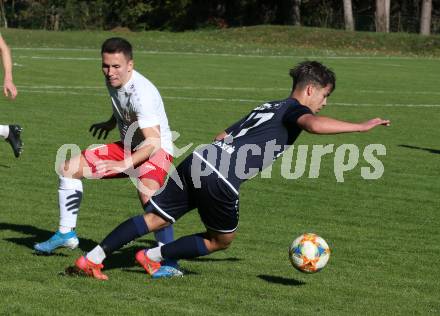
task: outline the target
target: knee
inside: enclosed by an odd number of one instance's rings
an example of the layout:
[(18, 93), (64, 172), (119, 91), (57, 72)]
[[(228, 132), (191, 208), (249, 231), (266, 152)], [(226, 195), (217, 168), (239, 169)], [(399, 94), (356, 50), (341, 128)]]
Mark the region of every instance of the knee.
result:
[(170, 223), (166, 221), (161, 217), (153, 213), (145, 213), (143, 217), (144, 217), (145, 222), (150, 232), (151, 231), (156, 231), (161, 229), (170, 225)]
[(211, 244), (213, 244), (213, 249), (214, 247), (215, 251), (221, 250), (225, 250), (229, 248), (232, 243), (233, 239), (233, 237), (228, 237), (226, 238), (221, 238), (215, 239), (211, 241)]
[(217, 249), (220, 250), (225, 250), (229, 248), (232, 243), (232, 241), (222, 241), (217, 244)]

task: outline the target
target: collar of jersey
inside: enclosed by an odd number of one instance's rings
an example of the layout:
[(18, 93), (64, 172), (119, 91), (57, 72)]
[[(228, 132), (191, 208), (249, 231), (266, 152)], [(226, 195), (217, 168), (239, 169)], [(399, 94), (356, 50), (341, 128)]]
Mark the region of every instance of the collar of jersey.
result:
[(130, 78), (121, 88), (117, 89), (116, 88), (117, 92), (120, 92), (131, 93), (134, 87), (134, 77), (136, 72), (137, 71), (133, 70)]

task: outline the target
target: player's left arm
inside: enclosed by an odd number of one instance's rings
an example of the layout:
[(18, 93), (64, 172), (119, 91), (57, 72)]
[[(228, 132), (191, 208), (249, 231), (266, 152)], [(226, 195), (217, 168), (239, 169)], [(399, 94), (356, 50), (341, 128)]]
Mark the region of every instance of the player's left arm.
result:
[(334, 134), (341, 133), (362, 132), (366, 132), (376, 127), (381, 125), (385, 126), (389, 126), (391, 122), (387, 120), (379, 118), (375, 118), (364, 122), (359, 123), (355, 123), (347, 122), (335, 119), (328, 117), (309, 114), (304, 114), (297, 119), (297, 123), (299, 127), (305, 130), (310, 133), (317, 134)]
[(131, 167), (136, 167), (140, 165), (150, 158), (151, 156), (161, 148), (161, 140), (160, 127), (158, 124), (157, 126), (142, 128), (141, 130), (145, 140), (143, 141), (131, 155), (130, 160), (125, 162)]
[(131, 168), (136, 167), (140, 165), (151, 157), (157, 150), (161, 148), (160, 133), (160, 126), (147, 127), (141, 129), (145, 139), (137, 148), (132, 154), (127, 156), (124, 160), (119, 161), (107, 160), (100, 160), (96, 162), (96, 169), (97, 173), (104, 175), (104, 176), (116, 172), (121, 173)]

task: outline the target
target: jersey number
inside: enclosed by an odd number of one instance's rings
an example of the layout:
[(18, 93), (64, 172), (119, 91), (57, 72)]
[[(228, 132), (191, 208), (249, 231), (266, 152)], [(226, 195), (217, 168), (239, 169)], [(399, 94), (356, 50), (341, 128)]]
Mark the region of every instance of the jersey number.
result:
[(252, 112), (243, 124), (242, 126), (243, 126), (239, 133), (233, 138), (237, 138), (242, 136), (246, 134), (250, 129), (254, 128), (271, 119), (274, 115), (274, 113), (264, 113)]

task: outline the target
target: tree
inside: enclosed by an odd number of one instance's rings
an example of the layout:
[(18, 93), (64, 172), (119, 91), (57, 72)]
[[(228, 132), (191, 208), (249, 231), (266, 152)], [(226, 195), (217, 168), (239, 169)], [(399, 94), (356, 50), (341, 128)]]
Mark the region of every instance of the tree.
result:
[(354, 23), (352, 5), (352, 0), (343, 0), (344, 14), (345, 29), (349, 31), (354, 31)]
[(4, 4), (4, 0), (0, 0), (0, 13), (1, 19), (3, 23), (4, 28), (8, 28), (8, 24), (6, 16), (5, 8)]
[(376, 31), (379, 32), (384, 32), (388, 33), (389, 31), (390, 19), (390, 0), (376, 0)]
[(301, 12), (300, 8), (301, 4), (301, 0), (293, 0), (293, 24), (296, 26), (300, 26), (301, 24)]
[(50, 17), (49, 15), (50, 23), (50, 28), (48, 28), (55, 31), (59, 31), (60, 29), (60, 14), (58, 8), (56, 8), (54, 4), (50, 8)]
[(432, 6), (432, 0), (422, 0), (422, 7), (420, 25), (420, 34), (423, 35), (430, 35), (431, 24)]

